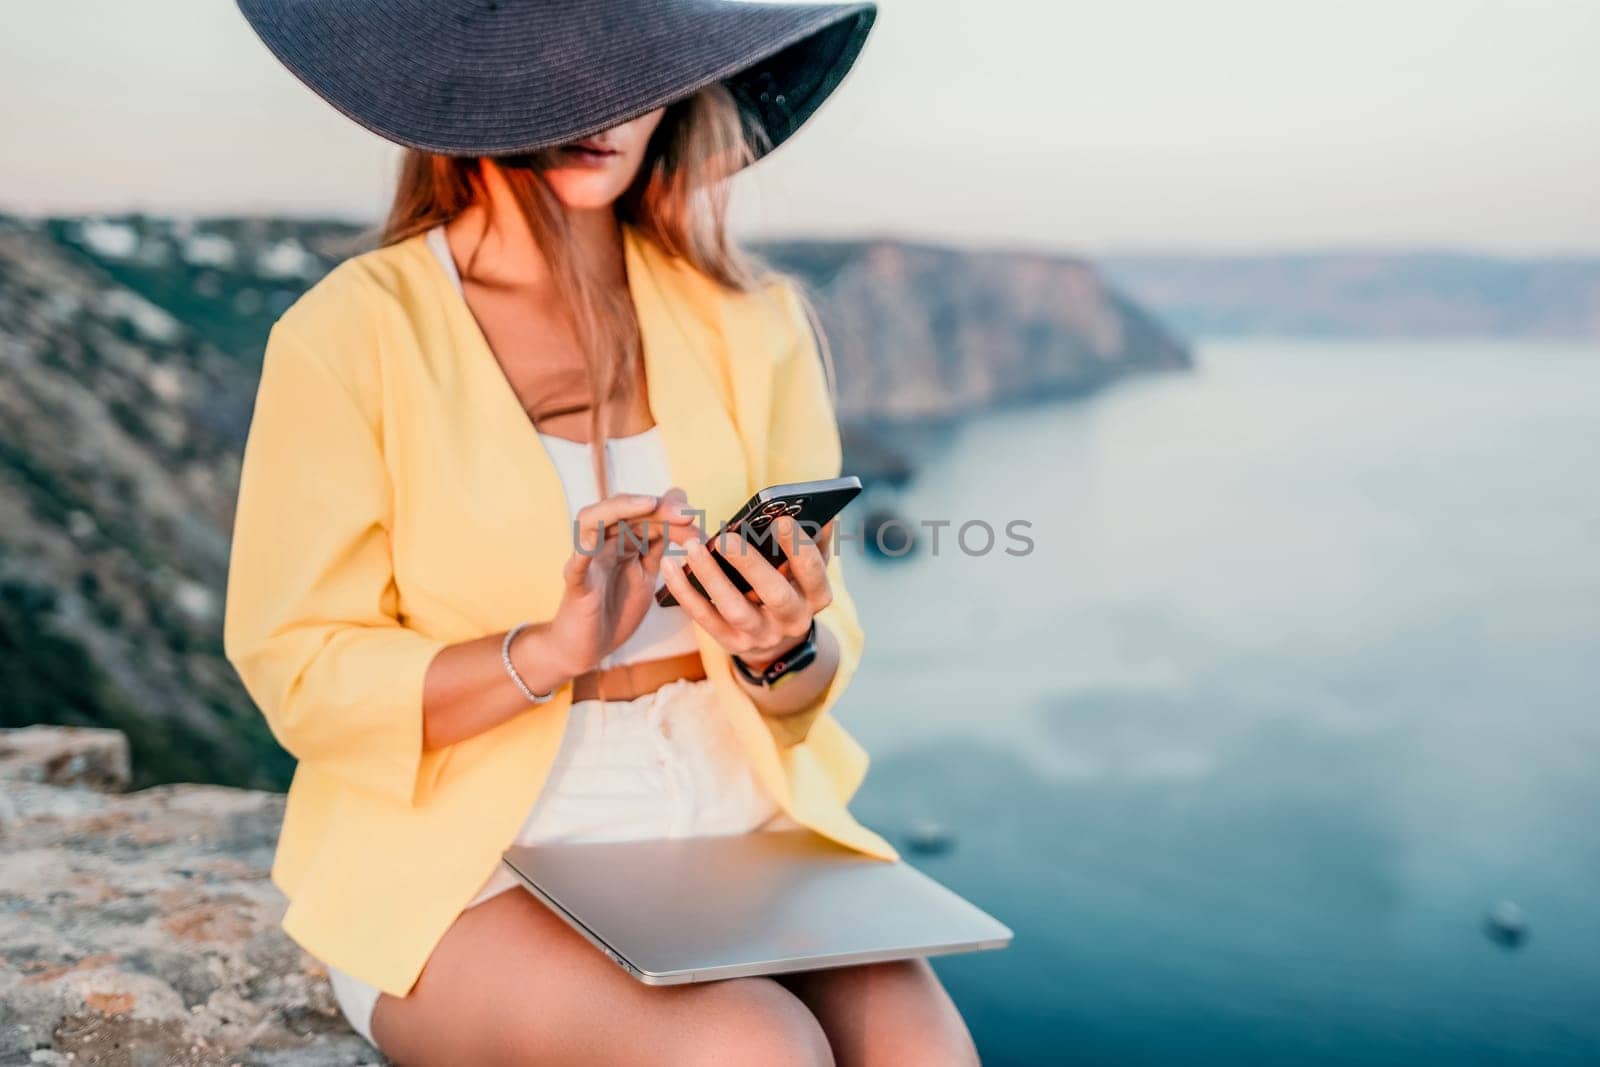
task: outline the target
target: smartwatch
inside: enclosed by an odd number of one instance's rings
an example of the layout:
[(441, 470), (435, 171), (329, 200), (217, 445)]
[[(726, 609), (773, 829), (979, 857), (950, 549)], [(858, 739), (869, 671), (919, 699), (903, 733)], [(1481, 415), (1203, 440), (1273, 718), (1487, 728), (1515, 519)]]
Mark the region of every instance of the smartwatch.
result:
[(809, 666), (817, 658), (816, 633), (816, 624), (813, 618), (807, 633), (800, 643), (783, 653), (760, 672), (754, 671), (736, 655), (730, 657), (736, 670), (745, 681), (753, 686), (772, 688), (784, 678)]

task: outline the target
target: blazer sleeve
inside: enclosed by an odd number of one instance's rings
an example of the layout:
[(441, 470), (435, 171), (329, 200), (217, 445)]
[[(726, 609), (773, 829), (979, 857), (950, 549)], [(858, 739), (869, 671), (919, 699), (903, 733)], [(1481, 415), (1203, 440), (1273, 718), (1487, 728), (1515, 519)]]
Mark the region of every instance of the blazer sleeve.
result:
[(390, 474), (382, 454), (375, 378), (301, 340), (280, 321), (270, 334), (243, 456), (224, 611), (224, 652), (281, 744), (301, 763), (408, 805), (422, 802), (444, 762), (444, 750), (423, 752), (422, 681), (430, 662), (446, 643), (409, 628), (398, 618), (389, 531), (392, 508)]
[[(842, 446), (829, 387), (815, 335), (792, 282), (784, 281), (778, 288), (790, 341), (774, 372), (767, 449), (767, 484), (773, 484), (833, 478), (841, 474)], [(764, 716), (781, 746), (802, 742), (818, 718), (829, 713), (850, 683), (860, 663), (864, 647), (864, 633), (845, 581), (843, 562), (836, 535), (834, 552), (827, 565), (833, 602), (815, 617), (819, 627), (827, 627), (838, 643), (840, 654), (838, 669), (830, 685), (811, 707), (785, 716)]]

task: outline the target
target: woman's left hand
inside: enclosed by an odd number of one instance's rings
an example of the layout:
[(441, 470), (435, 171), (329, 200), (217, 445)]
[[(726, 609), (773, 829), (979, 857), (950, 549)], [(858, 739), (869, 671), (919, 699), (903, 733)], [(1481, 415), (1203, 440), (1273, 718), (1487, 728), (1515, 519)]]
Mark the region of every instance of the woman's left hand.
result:
[(832, 530), (831, 523), (815, 541), (805, 535), (794, 519), (787, 517), (773, 522), (770, 533), (788, 558), (787, 575), (767, 561), (760, 551), (731, 529), (717, 536), (718, 551), (751, 585), (751, 594), (741, 593), (723, 572), (704, 543), (697, 536), (684, 544), (688, 565), (710, 597), (697, 593), (684, 573), (684, 561), (669, 556), (661, 562), (661, 574), (680, 605), (723, 649), (755, 670), (761, 670), (806, 637), (815, 615), (833, 602), (825, 558)]

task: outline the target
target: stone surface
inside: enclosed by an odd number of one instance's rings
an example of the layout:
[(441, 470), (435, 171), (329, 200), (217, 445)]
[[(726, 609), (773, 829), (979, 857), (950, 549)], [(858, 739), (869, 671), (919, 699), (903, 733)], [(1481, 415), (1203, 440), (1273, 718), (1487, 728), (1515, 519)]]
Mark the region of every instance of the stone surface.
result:
[(105, 729), (34, 726), (0, 732), (0, 781), (20, 781), (62, 786), (84, 786), (104, 792), (121, 792), (131, 783), (129, 749), (126, 736), (119, 731)]
[[(374, 1051), (348, 1028), (337, 1008), (323, 969), (284, 935), (278, 926), (285, 901), (267, 877), (284, 801), (273, 793), (179, 784), (115, 796), (76, 785), (51, 785), (82, 755), (85, 769), (118, 749), (108, 732), (37, 728), (0, 732), (4, 771), (0, 776), (0, 1065), (48, 1063), (181, 1065), (254, 1064), (348, 1065), (381, 1062)], [(60, 780), (126, 782), (125, 759), (122, 775), (76, 772)]]

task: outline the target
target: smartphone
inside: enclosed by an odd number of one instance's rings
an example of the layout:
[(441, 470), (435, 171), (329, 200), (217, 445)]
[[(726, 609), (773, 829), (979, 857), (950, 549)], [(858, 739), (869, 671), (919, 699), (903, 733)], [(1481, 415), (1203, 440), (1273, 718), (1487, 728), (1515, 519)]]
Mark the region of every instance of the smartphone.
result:
[[(776, 536), (770, 532), (771, 523), (785, 516), (795, 518), (804, 536), (813, 537), (863, 490), (860, 480), (853, 476), (826, 480), (776, 485), (760, 491), (720, 527), (737, 532), (753, 550), (758, 551), (775, 567), (781, 566), (788, 558)], [(721, 555), (718, 549), (720, 531), (710, 533), (708, 546), (712, 556), (735, 587), (742, 592), (750, 592), (750, 586), (735, 566)], [(655, 593), (657, 603), (664, 607), (676, 606), (678, 601), (664, 584)], [(707, 594), (693, 574), (685, 570), (691, 587), (703, 596)]]

